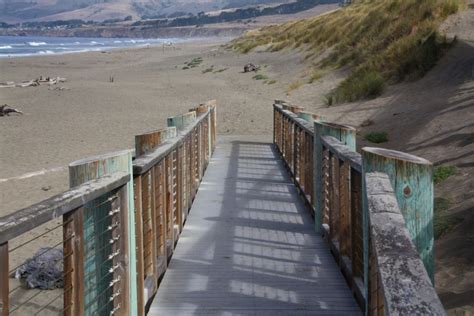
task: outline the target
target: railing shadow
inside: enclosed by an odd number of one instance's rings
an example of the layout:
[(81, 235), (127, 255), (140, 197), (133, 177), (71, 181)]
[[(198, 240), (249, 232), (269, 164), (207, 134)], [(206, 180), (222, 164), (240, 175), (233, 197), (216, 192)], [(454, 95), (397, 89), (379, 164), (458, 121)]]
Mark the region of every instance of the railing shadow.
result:
[(336, 309), (341, 315), (360, 314), (359, 309), (334, 260), (323, 240), (314, 233), (313, 221), (271, 144), (252, 142), (234, 141), (229, 144), (220, 144), (219, 147), (232, 146), (226, 157), (224, 148), (217, 150), (199, 192), (201, 198), (196, 199), (190, 217), (180, 238), (179, 244), (167, 271), (166, 279), (159, 289), (156, 301), (150, 311), (150, 315), (178, 311), (182, 315), (209, 314), (227, 312), (233, 315), (252, 315), (273, 314), (276, 309), (281, 314), (313, 314), (317, 311), (329, 313)]

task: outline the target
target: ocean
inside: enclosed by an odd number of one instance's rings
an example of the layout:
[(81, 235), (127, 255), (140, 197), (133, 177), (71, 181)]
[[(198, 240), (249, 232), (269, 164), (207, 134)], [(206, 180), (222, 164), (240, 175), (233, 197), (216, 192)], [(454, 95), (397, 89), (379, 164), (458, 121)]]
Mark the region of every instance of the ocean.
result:
[(49, 55), (84, 52), (91, 51), (100, 51), (121, 48), (155, 45), (184, 42), (186, 39), (155, 39), (109, 38), (87, 38), (65, 37), (48, 37), (26, 36), (0, 36), (0, 58), (29, 56), (40, 55)]

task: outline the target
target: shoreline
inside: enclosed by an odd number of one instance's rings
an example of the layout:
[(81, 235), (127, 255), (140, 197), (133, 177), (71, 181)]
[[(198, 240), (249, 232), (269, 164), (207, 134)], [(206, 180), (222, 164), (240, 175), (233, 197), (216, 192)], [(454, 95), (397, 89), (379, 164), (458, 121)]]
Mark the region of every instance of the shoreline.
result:
[[(0, 50), (0, 60), (4, 59), (8, 59), (32, 57), (38, 57), (57, 56), (73, 54), (77, 54), (95, 52), (106, 52), (132, 49), (153, 48), (161, 48), (165, 49), (164, 45), (167, 43), (172, 43), (168, 46), (175, 48), (177, 45), (188, 44), (220, 44), (225, 43), (233, 39), (233, 37), (210, 37), (206, 38), (202, 37), (196, 38), (157, 38), (153, 39), (135, 38), (108, 38), (108, 40), (131, 40), (148, 41), (146, 40), (163, 41), (159, 43), (149, 43), (126, 46), (97, 48), (83, 49), (76, 51), (70, 51), (54, 52), (49, 49), (58, 49), (58, 46), (48, 49), (43, 50), (37, 53), (13, 54), (10, 55), (2, 54), (2, 50)], [(47, 40), (48, 36), (40, 36), (38, 37), (29, 37), (29, 39)], [(94, 40), (99, 40), (102, 38), (83, 38), (81, 39)], [(62, 38), (60, 37), (48, 37), (55, 39)], [(9, 37), (15, 38), (14, 36), (4, 36)], [(7, 45), (11, 49), (12, 45)], [(67, 37), (69, 39), (76, 37)], [(60, 45), (59, 49), (63, 47)]]

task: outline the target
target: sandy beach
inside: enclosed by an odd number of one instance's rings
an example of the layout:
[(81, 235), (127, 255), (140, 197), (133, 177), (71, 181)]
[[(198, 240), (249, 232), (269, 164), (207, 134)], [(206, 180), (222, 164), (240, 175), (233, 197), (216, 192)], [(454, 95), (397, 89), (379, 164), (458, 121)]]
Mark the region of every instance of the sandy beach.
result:
[[(22, 81), (44, 76), (58, 76), (67, 78), (67, 82), (60, 85), (22, 88), (5, 88), (0, 90), (0, 101), (22, 110), (25, 114), (21, 116), (12, 115), (1, 119), (0, 160), (0, 181), (1, 199), (0, 214), (3, 215), (67, 189), (67, 166), (69, 162), (89, 156), (133, 147), (134, 135), (166, 126), (166, 117), (181, 113), (198, 104), (210, 99), (217, 99), (220, 105), (219, 120), (219, 134), (271, 134), (271, 108), (272, 100), (283, 96), (276, 85), (265, 85), (252, 79), (253, 74), (241, 74), (244, 64), (250, 61), (246, 57), (223, 52), (216, 40), (212, 40), (210, 44), (202, 42), (176, 45), (176, 49), (155, 47), (64, 55), (0, 60), (0, 81)], [(204, 60), (199, 67), (183, 71), (184, 63), (201, 56)], [(31, 175), (46, 169), (45, 174), (19, 180), (11, 178)], [(213, 72), (202, 73), (213, 65)]]

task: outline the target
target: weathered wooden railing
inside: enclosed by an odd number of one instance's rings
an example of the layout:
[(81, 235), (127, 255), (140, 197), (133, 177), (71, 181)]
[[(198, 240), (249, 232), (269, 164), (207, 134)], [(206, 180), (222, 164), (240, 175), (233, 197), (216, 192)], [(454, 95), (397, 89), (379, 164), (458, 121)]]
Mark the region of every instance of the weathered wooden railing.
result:
[(135, 212), (137, 248), (137, 287), (145, 291), (138, 291), (138, 305), (139, 315), (143, 314), (147, 302), (157, 291), (158, 281), (165, 271), (173, 250), (183, 226), (216, 143), (216, 109), (215, 102), (211, 102), (193, 109), (188, 113), (174, 117), (168, 118), (168, 128), (136, 136), (136, 158), (133, 163), (133, 167), (135, 191)]
[[(1, 315), (17, 314), (109, 315), (143, 315), (147, 301), (156, 292), (159, 280), (166, 268), (203, 175), (216, 144), (216, 102), (210, 102), (193, 109), (187, 114), (167, 119), (169, 128), (136, 136), (136, 159), (132, 162), (132, 150), (108, 154), (74, 162), (69, 166), (70, 190), (0, 219), (0, 297)], [(46, 255), (56, 254), (54, 265), (58, 265), (56, 274), (47, 276), (58, 282), (48, 286), (57, 290), (38, 289), (37, 284), (29, 285), (34, 289), (27, 289), (24, 283), (12, 278), (13, 274), (19, 274), (22, 267), (32, 268), (29, 264), (33, 259), (46, 261)], [(39, 268), (34, 278), (40, 279), (48, 272)]]
[(358, 302), (367, 314), (376, 315), (443, 315), (444, 311), (433, 286), (433, 194), (432, 165), (428, 161), (408, 154), (376, 148), (362, 148), (362, 155), (356, 152), (356, 130), (349, 126), (323, 122), (321, 117), (304, 112), (302, 108), (289, 105), (281, 100), (274, 103), (274, 142), (315, 218), (315, 230), (326, 238), (335, 257)]
[[(127, 184), (131, 182), (131, 174), (123, 171), (118, 171), (110, 175), (84, 182), (68, 191), (0, 219), (0, 293), (2, 309), (2, 315), (53, 314), (75, 315), (113, 313), (127, 316), (129, 305), (128, 291), (129, 281), (127, 256), (128, 250), (128, 203), (129, 193)], [(64, 281), (63, 290), (29, 289), (10, 277), (23, 267), (34, 268), (24, 261), (25, 257), (39, 259), (60, 252), (53, 260), (63, 261), (64, 267), (59, 275), (48, 275)], [(60, 284), (51, 284), (49, 288), (61, 287)], [(46, 275), (42, 275), (36, 270), (36, 279)], [(26, 280), (32, 288), (34, 280)], [(32, 254), (28, 248), (34, 249)]]

